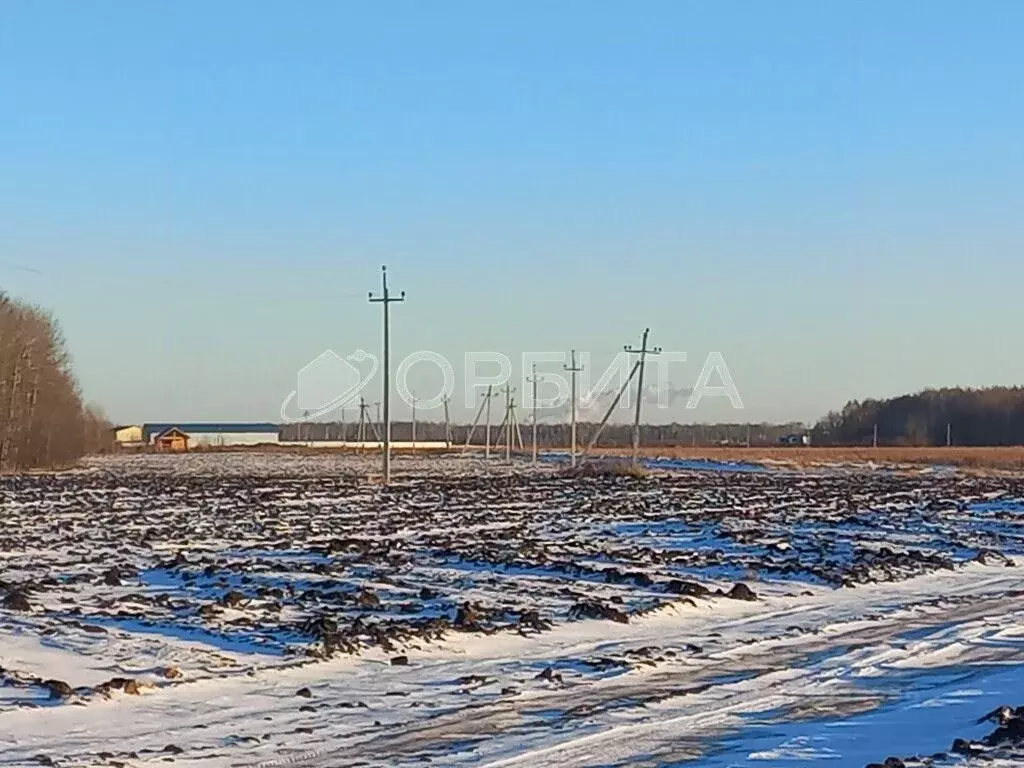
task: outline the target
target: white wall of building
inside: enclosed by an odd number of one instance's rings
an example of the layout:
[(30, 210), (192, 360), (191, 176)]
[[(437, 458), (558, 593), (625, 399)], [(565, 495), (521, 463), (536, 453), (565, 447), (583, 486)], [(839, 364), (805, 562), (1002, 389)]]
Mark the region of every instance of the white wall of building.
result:
[(115, 433), (115, 440), (119, 443), (123, 444), (138, 443), (143, 441), (142, 425), (129, 425), (117, 429)]
[(279, 440), (278, 433), (258, 432), (193, 432), (188, 434), (188, 448), (239, 446), (265, 444), (277, 444)]

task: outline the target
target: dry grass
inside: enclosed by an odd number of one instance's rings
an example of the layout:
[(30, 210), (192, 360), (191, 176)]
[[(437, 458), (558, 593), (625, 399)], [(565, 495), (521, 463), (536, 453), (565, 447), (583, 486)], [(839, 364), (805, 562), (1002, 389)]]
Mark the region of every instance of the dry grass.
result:
[(564, 467), (559, 473), (568, 476), (599, 477), (647, 477), (648, 471), (641, 466), (635, 465), (628, 459), (617, 457), (604, 457), (594, 456), (575, 468)]
[[(913, 465), (917, 466), (948, 465), (970, 468), (1024, 470), (1024, 446), (990, 447), (795, 447), (770, 446), (760, 447), (674, 446), (644, 447), (642, 455), (690, 459), (705, 459), (714, 461), (783, 462), (800, 466), (808, 466), (825, 463), (864, 463)], [(597, 455), (621, 454), (629, 448), (598, 448), (593, 451)]]
[[(643, 456), (758, 463), (774, 462), (803, 467), (835, 463), (917, 466), (947, 465), (979, 470), (1008, 470), (1024, 472), (1024, 446), (994, 447), (790, 447), (777, 446), (731, 447), (687, 446), (650, 446), (640, 450)], [(367, 449), (307, 446), (300, 444), (276, 444), (271, 445), (194, 448), (199, 452), (251, 452), (317, 454), (349, 453), (356, 454), (380, 454), (380, 448)], [(618, 460), (630, 453), (630, 447), (598, 447), (591, 450), (591, 466), (605, 474), (631, 474), (637, 470)], [(461, 445), (450, 448), (419, 447), (415, 452), (407, 449), (395, 453), (439, 456), (463, 454)], [(568, 453), (568, 447), (556, 450)], [(474, 450), (482, 450), (482, 446), (474, 446)], [(516, 456), (526, 455), (518, 450)]]

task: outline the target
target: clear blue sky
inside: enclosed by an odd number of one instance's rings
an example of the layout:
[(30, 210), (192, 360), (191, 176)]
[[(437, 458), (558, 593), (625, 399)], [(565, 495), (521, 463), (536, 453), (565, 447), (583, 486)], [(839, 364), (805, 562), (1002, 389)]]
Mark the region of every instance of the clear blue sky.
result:
[(1024, 257), (1024, 4), (1016, 2), (687, 2), (676, 0), (633, 2), (55, 2), (2, 0), (0, 12), (0, 286), (53, 309), (63, 324), (84, 392), (117, 420), (274, 419), (299, 367), (323, 350), (377, 349), (380, 318), (365, 300), (384, 261), (410, 300), (395, 310), (395, 354), (429, 348), (453, 357), (478, 348), (504, 351), (586, 349), (600, 363), (651, 325), (653, 342), (690, 354), (671, 381), (691, 387), (709, 350), (723, 353), (748, 408), (741, 415), (717, 405), (668, 415), (681, 420), (812, 419), (852, 397), (883, 396), (930, 386), (1023, 383)]

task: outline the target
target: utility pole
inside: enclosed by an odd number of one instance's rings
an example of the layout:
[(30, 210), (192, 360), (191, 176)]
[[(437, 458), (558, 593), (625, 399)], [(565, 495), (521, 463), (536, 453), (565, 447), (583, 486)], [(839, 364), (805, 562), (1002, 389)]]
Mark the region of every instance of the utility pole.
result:
[(383, 456), (383, 483), (387, 486), (390, 482), (390, 470), (391, 448), (390, 431), (391, 427), (390, 418), (390, 325), (389, 308), (391, 303), (405, 301), (405, 291), (400, 292), (399, 297), (392, 297), (389, 292), (386, 269), (386, 265), (381, 267), (382, 277), (382, 296), (374, 297), (373, 291), (369, 293), (369, 302), (374, 303), (381, 303), (383, 307), (383, 375), (382, 394), (384, 415)]
[(357, 431), (357, 441), (364, 444), (366, 440), (366, 432), (365, 430), (367, 405), (364, 398), (360, 396), (359, 409), (359, 419)]
[(570, 402), (571, 406), (570, 427), (570, 441), (571, 445), (570, 454), (570, 466), (574, 468), (577, 463), (577, 373), (582, 371), (583, 367), (576, 364), (576, 351), (574, 348), (571, 352), (571, 361), (569, 366), (563, 365), (563, 369), (571, 373), (571, 385)]
[(511, 394), (516, 390), (507, 383), (504, 388), (506, 401), (505, 410), (505, 418), (504, 422), (505, 428), (505, 456), (506, 462), (511, 462), (511, 451), (514, 438), (514, 401)]
[(644, 379), (644, 371), (647, 354), (660, 354), (662, 350), (660, 347), (647, 348), (647, 342), (650, 328), (645, 328), (642, 337), (642, 343), (639, 350), (628, 345), (624, 346), (624, 351), (630, 354), (639, 354), (638, 382), (637, 387), (637, 398), (632, 438), (632, 461), (635, 466), (639, 461), (640, 435), (640, 428), (642, 408)]
[(951, 423), (947, 421), (946, 438), (946, 446), (949, 447), (952, 445), (951, 432)]
[[(480, 406), (477, 412), (473, 422), (467, 434), (464, 448), (468, 450), (471, 444), (476, 429), (483, 414), (485, 407), (490, 402), (490, 387), (488, 387), (488, 392), (483, 394)], [(446, 401), (446, 419), (447, 417), (447, 399)]]
[(443, 405), (444, 407), (445, 435), (446, 448), (450, 449), (452, 445), (452, 435), (450, 422), (449, 405), (449, 400), (446, 395)]
[(538, 440), (537, 405), (537, 393), (538, 383), (543, 381), (543, 377), (538, 376), (536, 362), (532, 366), (532, 376), (526, 380), (532, 385), (532, 464), (536, 466), (538, 459)]
[(607, 423), (629, 385), (636, 374), (639, 362), (635, 362), (626, 380), (621, 387), (610, 405), (606, 411), (604, 416), (590, 440), (586, 448), (583, 453), (584, 456), (588, 455), (593, 448), (597, 443)]
[(411, 430), (412, 449), (415, 454), (416, 432), (416, 415), (417, 399), (414, 392), (412, 393), (412, 417)]
[(486, 414), (485, 435), (485, 459), (490, 459), (491, 435), (491, 402), (493, 395), (493, 385), (488, 385), (487, 391), (484, 395), (485, 399)]
[(873, 426), (873, 448), (878, 448), (878, 426), (876, 422)]

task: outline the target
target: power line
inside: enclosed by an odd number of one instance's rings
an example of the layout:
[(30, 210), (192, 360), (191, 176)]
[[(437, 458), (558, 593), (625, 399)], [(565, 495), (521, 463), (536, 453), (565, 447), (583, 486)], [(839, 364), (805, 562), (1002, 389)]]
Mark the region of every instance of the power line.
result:
[(383, 481), (386, 486), (390, 483), (391, 436), (390, 405), (390, 321), (389, 308), (391, 303), (404, 302), (405, 298), (404, 289), (398, 297), (392, 297), (389, 292), (386, 269), (386, 264), (381, 267), (382, 279), (382, 296), (374, 297), (373, 291), (369, 293), (369, 302), (374, 303), (381, 303), (383, 307), (383, 381), (382, 388), (384, 431), (383, 450)]
[(0, 261), (0, 266), (7, 268), (31, 273), (40, 275), (44, 274), (42, 270), (20, 264), (4, 261)]

